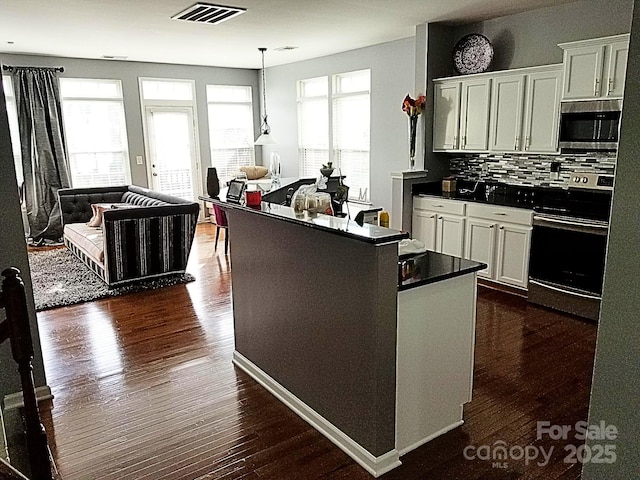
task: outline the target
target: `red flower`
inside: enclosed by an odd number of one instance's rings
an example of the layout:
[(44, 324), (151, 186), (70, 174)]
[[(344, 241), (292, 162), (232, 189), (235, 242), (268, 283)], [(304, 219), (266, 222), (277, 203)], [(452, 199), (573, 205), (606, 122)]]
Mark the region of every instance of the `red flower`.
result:
[(411, 117), (416, 117), (422, 113), (422, 109), (426, 101), (426, 97), (423, 95), (418, 96), (414, 101), (407, 93), (402, 105), (402, 110), (407, 113)]

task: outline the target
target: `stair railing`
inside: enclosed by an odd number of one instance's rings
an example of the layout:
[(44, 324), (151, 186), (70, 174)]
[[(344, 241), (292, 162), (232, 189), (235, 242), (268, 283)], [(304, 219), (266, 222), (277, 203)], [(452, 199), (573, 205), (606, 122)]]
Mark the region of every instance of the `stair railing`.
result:
[(24, 414), (27, 449), (32, 480), (49, 480), (53, 479), (47, 436), (40, 417), (33, 378), (33, 369), (32, 362), (34, 353), (24, 284), (18, 268), (10, 267), (2, 272), (3, 280), (0, 295), (0, 307), (6, 310), (6, 319), (0, 323), (0, 344), (9, 338), (13, 358), (17, 364), (21, 380), (24, 403)]

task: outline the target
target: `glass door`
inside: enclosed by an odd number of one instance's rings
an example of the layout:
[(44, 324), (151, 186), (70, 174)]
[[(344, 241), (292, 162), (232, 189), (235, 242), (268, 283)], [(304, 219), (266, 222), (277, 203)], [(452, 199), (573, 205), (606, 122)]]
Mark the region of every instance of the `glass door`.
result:
[(193, 111), (192, 107), (155, 107), (146, 107), (146, 134), (149, 161), (147, 163), (151, 189), (192, 201), (197, 199), (199, 190), (197, 184), (197, 168), (196, 142)]

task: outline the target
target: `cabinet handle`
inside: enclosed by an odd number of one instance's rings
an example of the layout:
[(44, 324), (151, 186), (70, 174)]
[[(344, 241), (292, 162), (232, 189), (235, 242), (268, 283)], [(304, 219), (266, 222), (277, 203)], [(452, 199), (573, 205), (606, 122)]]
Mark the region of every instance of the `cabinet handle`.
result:
[(525, 139), (525, 150), (528, 150), (530, 147), (531, 137), (529, 136), (528, 135)]
[(502, 230), (504, 229), (504, 226), (500, 226), (499, 229)]
[(445, 206), (441, 204), (433, 204), (432, 207), (435, 208), (442, 208)]
[(614, 79), (612, 78), (611, 77), (608, 81), (608, 86), (607, 95), (608, 97), (611, 93), (613, 89), (614, 83)]
[(462, 148), (465, 148), (466, 146), (467, 141), (466, 140), (466, 136), (462, 136)]
[(434, 214), (429, 217), (430, 218), (432, 219), (436, 217), (436, 215)]
[(502, 216), (506, 216), (507, 214), (503, 212), (493, 212), (494, 215)]
[(518, 135), (517, 137), (516, 135), (515, 140), (514, 150), (518, 150), (519, 142), (520, 139)]
[(595, 96), (599, 96), (599, 85), (600, 81), (601, 80), (597, 79), (595, 80), (594, 95)]
[(458, 137), (454, 135), (453, 149), (454, 148), (455, 150), (458, 146)]
[(490, 229), (494, 229), (495, 225), (493, 224), (489, 226)]
[(440, 216), (437, 218), (441, 220), (444, 218), (441, 216)]

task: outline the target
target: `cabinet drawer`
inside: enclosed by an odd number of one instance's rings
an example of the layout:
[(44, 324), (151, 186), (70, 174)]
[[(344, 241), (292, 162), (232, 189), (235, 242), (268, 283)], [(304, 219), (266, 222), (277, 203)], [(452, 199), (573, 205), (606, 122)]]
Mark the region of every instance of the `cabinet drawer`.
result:
[(467, 216), (505, 223), (511, 223), (529, 226), (533, 225), (532, 224), (533, 211), (529, 210), (516, 208), (469, 203), (467, 206)]
[(442, 198), (431, 196), (413, 196), (413, 209), (428, 210), (436, 212), (457, 215), (465, 215), (465, 210), (466, 202), (461, 201), (441, 199)]

